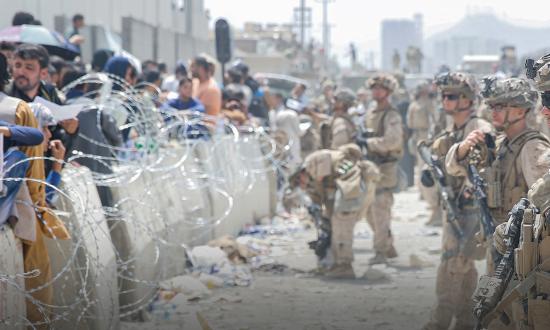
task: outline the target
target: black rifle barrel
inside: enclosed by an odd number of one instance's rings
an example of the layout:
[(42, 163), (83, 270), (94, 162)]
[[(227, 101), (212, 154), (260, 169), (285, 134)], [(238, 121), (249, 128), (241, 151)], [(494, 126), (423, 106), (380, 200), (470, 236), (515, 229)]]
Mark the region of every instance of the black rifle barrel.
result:
[(428, 166), (431, 172), (438, 184), (441, 197), (447, 212), (447, 220), (451, 227), (456, 237), (460, 242), (464, 237), (465, 235), (458, 221), (458, 208), (456, 205), (455, 197), (451, 187), (448, 186), (445, 179), (445, 173), (440, 163), (434, 159), (429, 147), (423, 141), (418, 144), (417, 148), (420, 156)]

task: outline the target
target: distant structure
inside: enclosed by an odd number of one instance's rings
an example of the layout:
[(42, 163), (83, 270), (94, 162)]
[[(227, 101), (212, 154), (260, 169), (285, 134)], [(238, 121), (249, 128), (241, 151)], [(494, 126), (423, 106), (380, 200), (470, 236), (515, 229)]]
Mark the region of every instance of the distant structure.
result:
[(495, 55), (499, 54), (502, 47), (505, 43), (504, 41), (496, 38), (489, 38), (474, 36), (455, 36), (444, 40), (436, 41), (434, 45), (434, 56), (437, 60), (438, 64), (445, 64), (453, 68), (455, 68), (461, 64), (465, 55)]
[(401, 58), (405, 58), (408, 47), (415, 47), (422, 51), (423, 37), (423, 16), (420, 14), (415, 14), (413, 19), (383, 20), (381, 28), (382, 56), (382, 70), (394, 70), (394, 62), (393, 60), (396, 50)]
[(32, 14), (48, 28), (64, 33), (70, 24), (71, 17), (77, 13), (84, 14), (86, 25), (82, 32), (86, 40), (81, 49), (86, 60), (90, 60), (92, 52), (99, 48), (113, 49), (117, 47), (122, 47), (133, 54), (142, 59), (153, 59), (166, 61), (170, 68), (180, 58), (188, 58), (194, 54), (202, 52), (210, 52), (212, 48), (208, 28), (209, 14), (204, 5), (204, 0), (83, 0), (77, 1), (55, 0), (28, 0), (22, 1), (0, 0), (0, 22), (4, 22), (4, 27), (10, 24), (13, 14), (18, 11), (26, 11)]
[(518, 65), (522, 65), (521, 60), (526, 54), (536, 53), (546, 45), (541, 44), (540, 40), (546, 40), (550, 34), (550, 26), (544, 27), (528, 27), (516, 25), (489, 12), (477, 12), (465, 16), (457, 23), (445, 30), (430, 36), (424, 42), (424, 53), (427, 59), (426, 63), (428, 72), (435, 72), (440, 65), (448, 65), (451, 69), (455, 69), (463, 63), (465, 56), (480, 56), (484, 55), (499, 56), (504, 52), (506, 54), (505, 71), (514, 70), (513, 66), (514, 58), (518, 59)]

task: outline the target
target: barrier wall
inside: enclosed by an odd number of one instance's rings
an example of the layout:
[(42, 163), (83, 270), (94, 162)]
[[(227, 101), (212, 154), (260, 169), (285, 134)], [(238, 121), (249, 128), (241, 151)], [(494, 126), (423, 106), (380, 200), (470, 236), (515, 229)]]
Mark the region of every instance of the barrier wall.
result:
[(191, 34), (176, 31), (171, 28), (156, 27), (153, 25), (129, 16), (127, 17), (122, 17), (122, 26), (121, 35), (124, 49), (141, 59), (150, 59), (164, 61), (168, 66), (169, 72), (173, 71), (176, 61), (180, 59), (190, 59), (200, 53), (206, 53), (213, 54), (215, 50), (213, 42), (205, 35), (197, 31)]
[[(172, 146), (162, 149), (157, 156), (142, 160), (137, 164), (120, 165), (114, 168), (116, 173), (129, 179), (123, 184), (115, 184), (111, 189), (117, 203), (106, 220), (90, 171), (84, 167), (75, 168), (69, 165), (64, 169), (60, 198), (56, 203), (57, 211), (72, 233), (72, 239), (67, 241), (47, 240), (54, 278), (52, 283), (55, 294), (53, 313), (55, 329), (114, 329), (119, 327), (120, 319), (143, 320), (147, 314), (143, 312), (155, 296), (159, 281), (183, 274), (187, 263), (186, 247), (204, 244), (215, 237), (226, 234), (236, 235), (243, 226), (272, 213), (275, 190), (273, 172), (269, 163), (264, 159), (259, 141), (253, 137), (242, 136), (238, 141), (228, 135), (214, 142), (195, 141), (186, 146)], [(25, 312), (23, 282), (19, 277), (20, 289), (2, 278), (23, 273), (22, 253), (19, 240), (15, 239), (9, 225), (0, 229), (0, 294), (0, 327), (14, 328), (10, 321), (24, 322)]]
[(24, 319), (26, 311), (24, 296), (24, 278), (14, 276), (23, 273), (23, 255), (21, 241), (15, 238), (13, 231), (9, 225), (0, 226), (0, 248), (2, 252), (0, 254), (0, 329), (24, 329)]
[(115, 250), (111, 240), (109, 229), (98, 194), (92, 179), (92, 175), (89, 169), (85, 167), (74, 167), (68, 164), (62, 172), (62, 181), (60, 188), (66, 195), (59, 194), (55, 205), (59, 211), (58, 214), (67, 226), (72, 236), (71, 240), (56, 240), (45, 238), (51, 262), (52, 273), (54, 277), (53, 286), (54, 294), (53, 306), (58, 306), (51, 311), (54, 316), (63, 315), (62, 319), (54, 321), (54, 329), (102, 329), (119, 328), (119, 308)]

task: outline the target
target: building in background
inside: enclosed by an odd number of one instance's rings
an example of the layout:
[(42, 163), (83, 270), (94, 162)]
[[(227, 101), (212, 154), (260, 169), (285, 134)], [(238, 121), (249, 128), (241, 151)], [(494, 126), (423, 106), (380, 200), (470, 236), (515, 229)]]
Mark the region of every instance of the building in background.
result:
[[(503, 48), (507, 49), (514, 48), (514, 57), (518, 59), (518, 65), (522, 65), (521, 58), (531, 53), (540, 54), (540, 50), (550, 47), (550, 42), (546, 44), (540, 40), (547, 40), (550, 33), (550, 27), (535, 27), (519, 26), (497, 16), (491, 12), (475, 12), (467, 15), (454, 25), (427, 38), (424, 43), (425, 54), (428, 59), (427, 64), (428, 72), (436, 72), (441, 65), (446, 65), (453, 69), (460, 68), (465, 57), (475, 55), (478, 59), (480, 55), (501, 56)], [(504, 68), (506, 72), (508, 68)]]
[(393, 61), (395, 53), (399, 54), (400, 60), (400, 68), (402, 69), (406, 62), (406, 52), (409, 47), (416, 47), (422, 50), (423, 38), (423, 16), (420, 14), (415, 14), (413, 19), (401, 19), (383, 20), (381, 30), (382, 70), (390, 71), (394, 69), (394, 65)]
[(197, 53), (213, 51), (213, 45), (209, 38), (208, 26), (209, 16), (202, 0), (81, 0), (77, 1), (65, 0), (0, 0), (0, 21), (7, 25), (11, 24), (13, 14), (18, 11), (26, 11), (34, 15), (44, 26), (62, 33), (69, 27), (72, 16), (77, 13), (83, 14), (88, 30), (82, 32), (87, 39), (82, 48), (84, 59), (88, 61), (94, 49), (119, 46), (141, 59), (152, 59), (165, 61), (171, 68), (178, 58), (188, 58)]

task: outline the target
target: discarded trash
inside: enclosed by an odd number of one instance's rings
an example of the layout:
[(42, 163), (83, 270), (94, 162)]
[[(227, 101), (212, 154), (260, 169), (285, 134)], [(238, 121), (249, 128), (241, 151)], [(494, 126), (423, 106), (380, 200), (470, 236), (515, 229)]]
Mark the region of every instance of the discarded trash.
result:
[(370, 281), (377, 281), (385, 279), (390, 279), (391, 277), (388, 273), (383, 270), (387, 270), (385, 265), (371, 265), (367, 270), (364, 275), (364, 279), (365, 278)]
[(273, 246), (275, 247), (272, 247), (269, 253), (269, 256), (272, 257), (279, 257), (284, 256), (288, 254), (288, 252), (282, 248), (277, 246)]
[(249, 248), (245, 245), (239, 243), (231, 236), (227, 235), (214, 240), (213, 240), (208, 243), (208, 246), (213, 247), (217, 247), (225, 252), (230, 261), (238, 263), (239, 262), (247, 262), (248, 259), (253, 257), (257, 255), (257, 253)]
[(415, 254), (411, 254), (409, 257), (410, 266), (414, 268), (420, 268), (431, 267), (435, 265), (432, 262), (425, 260), (421, 258)]
[(358, 231), (354, 233), (354, 238), (363, 239), (370, 239), (371, 237), (371, 232), (365, 229), (365, 230)]
[(204, 317), (200, 312), (196, 312), (196, 316), (199, 323), (202, 329), (203, 330), (212, 330), (208, 323)]
[(224, 302), (233, 303), (240, 303), (242, 302), (242, 298), (238, 296), (235, 296), (223, 295), (221, 296), (216, 298), (214, 301), (220, 303), (226, 303)]
[(288, 266), (280, 263), (271, 263), (269, 264), (265, 264), (260, 266), (255, 269), (263, 272), (267, 272), (279, 274), (284, 272), (288, 270)]
[(295, 217), (285, 218), (278, 217), (274, 217), (271, 222), (271, 224), (263, 225), (246, 226), (245, 228), (240, 231), (239, 236), (248, 235), (257, 237), (276, 236), (289, 235), (294, 233), (299, 232), (304, 230), (304, 224)]
[(199, 276), (199, 280), (209, 289), (220, 288), (224, 286), (224, 281), (222, 278), (208, 274), (202, 273)]
[(206, 297), (210, 294), (208, 288), (198, 279), (192, 276), (187, 275), (183, 275), (161, 282), (160, 285), (163, 290), (172, 291), (176, 293), (181, 293), (189, 300), (194, 300)]
[(187, 298), (183, 294), (179, 294), (174, 292), (166, 291), (161, 290), (154, 302), (150, 305), (148, 310), (153, 321), (166, 321), (174, 319), (178, 314), (182, 314), (188, 309), (189, 303)]
[(438, 236), (440, 235), (438, 230), (422, 228), (418, 230), (418, 235), (423, 236)]
[(425, 250), (429, 253), (427, 254), (434, 255), (440, 255), (442, 252), (441, 248), (437, 247), (433, 247), (435, 248), (429, 248)]
[(205, 269), (210, 269), (227, 261), (228, 259), (226, 253), (218, 247), (202, 246), (197, 246), (192, 249), (191, 253), (193, 260), (193, 264), (194, 268)]

